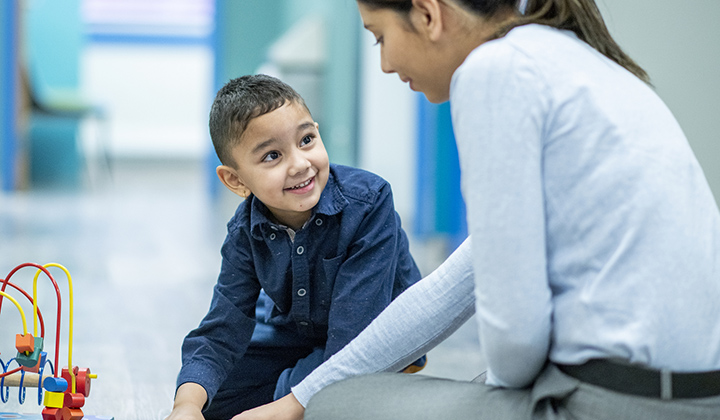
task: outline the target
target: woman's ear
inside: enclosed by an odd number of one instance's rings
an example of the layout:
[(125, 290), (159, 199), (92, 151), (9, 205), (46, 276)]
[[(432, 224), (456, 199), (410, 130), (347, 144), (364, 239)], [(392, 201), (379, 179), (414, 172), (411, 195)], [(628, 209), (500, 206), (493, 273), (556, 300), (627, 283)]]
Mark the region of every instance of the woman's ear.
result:
[(443, 29), (442, 10), (441, 0), (412, 0), (413, 7), (410, 12), (410, 19), (415, 29), (424, 34), (432, 41), (438, 41)]
[(216, 168), (217, 176), (224, 185), (231, 191), (241, 197), (246, 198), (250, 195), (251, 191), (247, 187), (242, 181), (234, 168), (225, 165), (221, 165)]

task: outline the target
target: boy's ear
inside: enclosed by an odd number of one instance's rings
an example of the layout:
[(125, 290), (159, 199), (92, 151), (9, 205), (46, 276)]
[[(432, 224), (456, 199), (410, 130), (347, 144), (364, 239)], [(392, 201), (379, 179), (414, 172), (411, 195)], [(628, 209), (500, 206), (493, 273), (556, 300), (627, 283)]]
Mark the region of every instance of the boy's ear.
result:
[(221, 165), (216, 168), (216, 172), (221, 182), (232, 192), (244, 198), (250, 195), (251, 191), (247, 187), (242, 181), (234, 168), (225, 165)]
[(438, 40), (443, 30), (442, 9), (441, 0), (412, 0), (413, 7), (411, 10), (411, 21), (417, 30), (427, 36), (430, 40), (434, 41)]

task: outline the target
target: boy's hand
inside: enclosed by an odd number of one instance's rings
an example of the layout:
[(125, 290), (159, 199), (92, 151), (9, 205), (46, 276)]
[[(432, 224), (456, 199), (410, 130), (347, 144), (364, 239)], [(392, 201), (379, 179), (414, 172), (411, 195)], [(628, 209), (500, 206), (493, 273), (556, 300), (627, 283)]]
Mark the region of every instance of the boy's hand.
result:
[(232, 418), (232, 420), (303, 420), (304, 408), (297, 400), (292, 393), (273, 402), (242, 413)]
[(202, 408), (207, 400), (207, 394), (201, 385), (189, 382), (181, 385), (177, 390), (174, 404), (172, 412), (165, 420), (204, 420), (202, 413)]
[(183, 404), (179, 405), (175, 405), (171, 413), (165, 420), (204, 420), (201, 409), (196, 406), (189, 404)]

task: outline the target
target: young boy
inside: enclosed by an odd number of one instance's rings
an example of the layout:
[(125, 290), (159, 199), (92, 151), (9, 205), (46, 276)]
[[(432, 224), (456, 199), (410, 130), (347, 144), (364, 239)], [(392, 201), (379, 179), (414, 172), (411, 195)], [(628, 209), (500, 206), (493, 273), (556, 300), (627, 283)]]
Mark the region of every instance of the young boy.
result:
[(244, 198), (230, 222), (222, 251), (222, 264), (209, 311), (198, 327), (186, 336), (182, 349), (183, 365), (179, 374), (174, 407), (169, 419), (224, 419), (283, 396), (315, 368), (350, 341), (400, 293), (421, 277), (408, 248), (408, 242), (394, 207), (390, 185), (380, 177), (359, 169), (330, 164), (318, 128), (302, 98), (288, 85), (270, 76), (258, 75), (233, 79), (218, 92), (210, 112), (210, 134), (221, 164), (216, 173), (227, 189)]

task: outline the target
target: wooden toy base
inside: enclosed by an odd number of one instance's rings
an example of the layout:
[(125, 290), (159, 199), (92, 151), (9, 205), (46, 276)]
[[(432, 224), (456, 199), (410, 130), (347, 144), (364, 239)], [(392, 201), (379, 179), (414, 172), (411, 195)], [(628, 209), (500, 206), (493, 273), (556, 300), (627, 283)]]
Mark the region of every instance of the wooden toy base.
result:
[[(42, 415), (40, 414), (18, 413), (0, 412), (0, 419), (33, 420), (42, 420)], [(114, 420), (114, 417), (103, 416), (85, 415), (82, 420)]]

